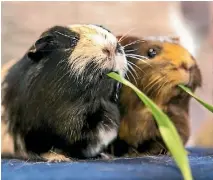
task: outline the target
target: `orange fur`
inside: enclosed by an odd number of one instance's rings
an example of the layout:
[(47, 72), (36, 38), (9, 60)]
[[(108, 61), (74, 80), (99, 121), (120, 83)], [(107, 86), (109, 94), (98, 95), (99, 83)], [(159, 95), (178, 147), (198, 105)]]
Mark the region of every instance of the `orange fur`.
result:
[[(134, 79), (132, 76), (133, 72), (127, 74), (129, 80), (148, 96), (170, 117), (177, 129), (185, 145), (190, 135), (189, 120), (188, 113), (189, 99), (190, 99), (188, 95), (180, 90), (177, 86), (179, 84), (187, 85), (194, 91), (197, 87), (201, 85), (201, 75), (196, 63), (196, 62), (190, 53), (178, 43), (178, 39), (173, 38), (169, 41), (151, 40), (148, 39), (143, 42), (127, 45), (140, 39), (136, 37), (126, 37), (120, 42), (125, 48), (126, 54), (135, 54), (143, 56), (147, 56), (147, 53), (150, 48), (156, 49), (157, 55), (152, 58), (141, 60), (136, 59), (133, 57), (128, 57), (128, 61), (135, 64), (138, 67), (132, 66), (137, 74)], [(119, 139), (125, 141), (129, 147), (136, 148), (139, 153), (158, 154), (163, 153), (166, 148), (161, 137), (156, 123), (150, 111), (141, 101), (133, 91), (129, 87), (123, 86), (120, 99), (121, 107), (124, 111), (122, 117), (119, 134)], [(129, 155), (132, 154), (131, 148), (129, 148)]]

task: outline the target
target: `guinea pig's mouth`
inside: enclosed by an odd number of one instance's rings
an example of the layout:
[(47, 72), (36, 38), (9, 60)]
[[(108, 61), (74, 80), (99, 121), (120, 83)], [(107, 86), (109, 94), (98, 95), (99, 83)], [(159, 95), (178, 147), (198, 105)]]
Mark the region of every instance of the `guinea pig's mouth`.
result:
[(182, 85), (188, 88), (192, 89), (193, 88), (194, 80), (192, 77), (190, 77), (187, 83), (181, 83), (177, 85), (178, 88), (178, 85)]
[(119, 72), (114, 70), (113, 70), (111, 71), (109, 72), (112, 73), (110, 72), (114, 73), (119, 74)]
[(107, 75), (110, 73), (114, 73), (119, 74), (119, 72), (111, 69), (106, 69), (106, 70), (102, 72), (102, 74)]
[(109, 73), (114, 72), (112, 69), (102, 69), (101, 72), (102, 75), (107, 76)]

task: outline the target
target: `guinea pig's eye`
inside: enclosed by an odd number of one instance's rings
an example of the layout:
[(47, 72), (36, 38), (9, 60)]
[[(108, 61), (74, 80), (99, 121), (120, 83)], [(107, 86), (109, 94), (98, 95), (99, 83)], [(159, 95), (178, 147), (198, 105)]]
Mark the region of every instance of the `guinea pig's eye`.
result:
[(117, 42), (116, 48), (116, 52), (121, 53), (119, 54), (123, 54), (123, 47), (118, 43)]
[(79, 39), (77, 37), (73, 37), (72, 40), (73, 43), (74, 41), (76, 44)]
[(148, 57), (150, 58), (154, 58), (157, 54), (156, 50), (152, 48), (150, 48), (147, 53)]
[(80, 39), (76, 37), (72, 37), (71, 40), (71, 46), (76, 46), (76, 45), (79, 40)]

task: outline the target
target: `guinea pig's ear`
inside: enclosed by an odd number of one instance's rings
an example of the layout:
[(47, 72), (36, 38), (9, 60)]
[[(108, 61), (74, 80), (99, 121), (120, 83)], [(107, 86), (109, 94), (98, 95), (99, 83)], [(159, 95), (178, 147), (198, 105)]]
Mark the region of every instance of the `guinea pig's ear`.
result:
[(27, 53), (28, 59), (29, 57), (32, 61), (37, 62), (39, 62), (43, 57), (51, 52), (51, 47), (50, 49), (51, 45), (50, 47), (51, 42), (53, 42), (53, 36), (49, 35), (45, 35), (47, 36), (43, 36), (38, 39), (35, 43), (29, 50)]

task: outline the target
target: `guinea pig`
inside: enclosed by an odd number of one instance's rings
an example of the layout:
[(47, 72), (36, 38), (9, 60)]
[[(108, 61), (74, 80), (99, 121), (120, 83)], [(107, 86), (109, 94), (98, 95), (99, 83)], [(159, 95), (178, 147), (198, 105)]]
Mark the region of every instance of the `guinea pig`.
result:
[(114, 35), (107, 29), (102, 26), (89, 24), (76, 24), (68, 26), (55, 26), (46, 30), (20, 60), (15, 63), (7, 72), (2, 83), (2, 106), (4, 109), (2, 122), (8, 131), (5, 132), (13, 138), (14, 146), (13, 154), (27, 157), (35, 155), (49, 161), (60, 160), (69, 160), (77, 158), (81, 159), (95, 157), (101, 153), (102, 151), (117, 135), (120, 122), (120, 115), (117, 103), (117, 96), (120, 85), (113, 79), (108, 77), (106, 73), (113, 72), (117, 72), (123, 77), (127, 70), (127, 61), (122, 47), (119, 43)]
[[(189, 106), (190, 96), (179, 88), (178, 85), (182, 84), (190, 88), (194, 91), (197, 87), (201, 86), (201, 74), (195, 60), (191, 54), (179, 43), (178, 38), (160, 37), (155, 37), (141, 38), (130, 36), (124, 38), (121, 41), (122, 46), (124, 47), (128, 62), (129, 68), (126, 78), (156, 103), (169, 117), (175, 126), (181, 138), (184, 145), (185, 145), (190, 135)], [(121, 121), (118, 138), (113, 142), (108, 151), (116, 156), (131, 156), (152, 155), (167, 154), (168, 151), (162, 139), (156, 122), (150, 110), (144, 105), (136, 94), (128, 86), (123, 86), (121, 89), (120, 101), (121, 115)]]

